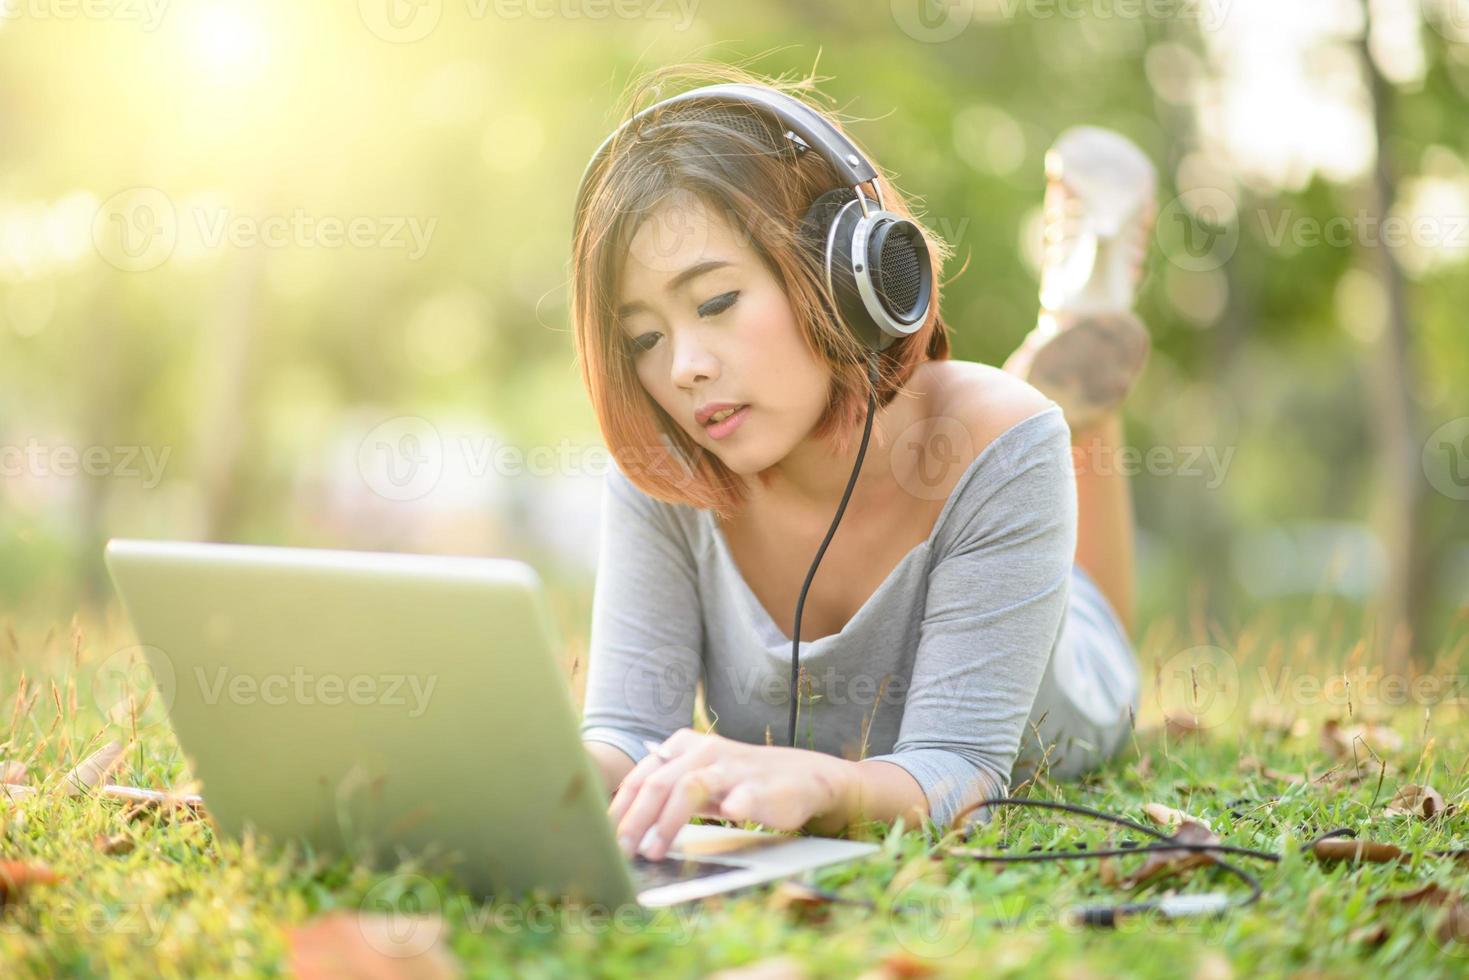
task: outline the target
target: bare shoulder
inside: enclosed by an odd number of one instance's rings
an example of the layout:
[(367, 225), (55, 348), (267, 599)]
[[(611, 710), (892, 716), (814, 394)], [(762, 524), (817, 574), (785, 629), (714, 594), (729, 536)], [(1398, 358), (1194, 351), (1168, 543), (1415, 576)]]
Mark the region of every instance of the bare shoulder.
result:
[(997, 438), (1015, 425), (1054, 406), (1053, 402), (1027, 382), (998, 368), (979, 363), (955, 360), (927, 361), (915, 371), (913, 388), (929, 397), (929, 418), (957, 421), (968, 433), (976, 456)]

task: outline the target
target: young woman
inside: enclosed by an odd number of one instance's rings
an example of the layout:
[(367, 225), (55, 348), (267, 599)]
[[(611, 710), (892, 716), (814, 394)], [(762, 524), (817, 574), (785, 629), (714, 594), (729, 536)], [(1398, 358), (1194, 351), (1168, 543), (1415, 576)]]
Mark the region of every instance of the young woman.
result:
[[(1154, 210), (1152, 168), (1131, 143), (1099, 129), (1070, 130), (1049, 154), (1041, 322), (1002, 369), (953, 360), (937, 299), (923, 327), (882, 351), (871, 440), (841, 522), (810, 587), (801, 624), (798, 747), (785, 746), (795, 599), (853, 471), (871, 385), (853, 335), (835, 316), (799, 225), (811, 202), (840, 182), (817, 152), (794, 153), (779, 126), (760, 113), (735, 107), (715, 112), (677, 108), (654, 115), (615, 147), (591, 183), (574, 227), (572, 305), (578, 359), (604, 438), (617, 463), (605, 482), (582, 736), (606, 781), (620, 846), (658, 860), (691, 815), (830, 833), (862, 820), (950, 823), (984, 818), (971, 804), (1042, 768), (1052, 778), (1074, 776), (1106, 760), (1127, 738), (1138, 695), (1138, 673), (1130, 640), (1133, 580), (1131, 500), (1126, 478), (1107, 465), (1123, 437), (1117, 409), (1147, 356), (1147, 335), (1129, 311)], [(736, 71), (703, 69), (696, 80), (750, 82), (795, 91)], [(912, 218), (902, 193), (878, 176), (886, 209)], [(698, 681), (715, 731), (691, 728)], [(936, 274), (952, 247), (924, 232)], [(649, 88), (685, 74), (677, 69), (653, 75)]]

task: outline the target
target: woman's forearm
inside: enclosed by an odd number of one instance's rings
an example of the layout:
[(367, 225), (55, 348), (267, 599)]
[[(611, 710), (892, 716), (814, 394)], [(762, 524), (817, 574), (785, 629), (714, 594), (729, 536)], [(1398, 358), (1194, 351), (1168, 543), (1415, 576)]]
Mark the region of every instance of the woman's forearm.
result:
[(842, 766), (833, 768), (840, 790), (837, 794), (838, 805), (809, 821), (805, 828), (816, 834), (838, 834), (851, 825), (870, 820), (890, 822), (902, 815), (906, 826), (910, 828), (920, 825), (928, 811), (927, 799), (920, 785), (908, 771), (893, 763), (877, 760), (850, 761), (833, 759)]
[(624, 751), (609, 743), (592, 740), (586, 740), (583, 744), (593, 759), (604, 783), (607, 797), (611, 798), (624, 778), (634, 767), (635, 763)]

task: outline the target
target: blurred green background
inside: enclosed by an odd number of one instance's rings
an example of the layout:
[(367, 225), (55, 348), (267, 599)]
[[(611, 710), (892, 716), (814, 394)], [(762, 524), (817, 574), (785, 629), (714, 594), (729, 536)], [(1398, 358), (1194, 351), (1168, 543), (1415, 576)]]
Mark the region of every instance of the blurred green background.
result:
[(1234, 619), (1270, 603), (1339, 602), (1345, 612), (1395, 608), (1416, 650), (1460, 626), (1469, 580), (1469, 275), (1469, 5), (1459, 0), (964, 0), (878, 3), (675, 0), (254, 0), (4, 0), (0, 23), (0, 605), (16, 621), (54, 617), (111, 595), (99, 558), (109, 535), (517, 556), (546, 576), (571, 648), (585, 642), (604, 452), (574, 361), (566, 307), (571, 200), (589, 154), (616, 123), (620, 92), (641, 71), (681, 61), (732, 61), (765, 75), (817, 73), (856, 137), (957, 250), (944, 297), (957, 357), (999, 364), (1035, 321), (1044, 151), (1062, 129), (1082, 122), (1114, 127), (1137, 141), (1160, 166), (1162, 210), (1139, 309), (1153, 331), (1155, 353), (1127, 414), (1139, 525), (1142, 618)]

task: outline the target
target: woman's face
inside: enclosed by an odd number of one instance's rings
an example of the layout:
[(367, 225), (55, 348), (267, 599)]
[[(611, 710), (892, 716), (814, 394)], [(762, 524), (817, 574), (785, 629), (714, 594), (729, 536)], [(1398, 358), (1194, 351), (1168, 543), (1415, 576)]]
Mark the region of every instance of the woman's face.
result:
[[(831, 373), (829, 367), (809, 351), (799, 335), (795, 314), (782, 287), (749, 241), (693, 193), (677, 190), (637, 227), (614, 296), (619, 328), (629, 339), (638, 377), (649, 395), (688, 435), (739, 475), (752, 475), (779, 463), (808, 436), (826, 409)], [(721, 403), (744, 406), (733, 427), (707, 426), (695, 415), (703, 407)]]

